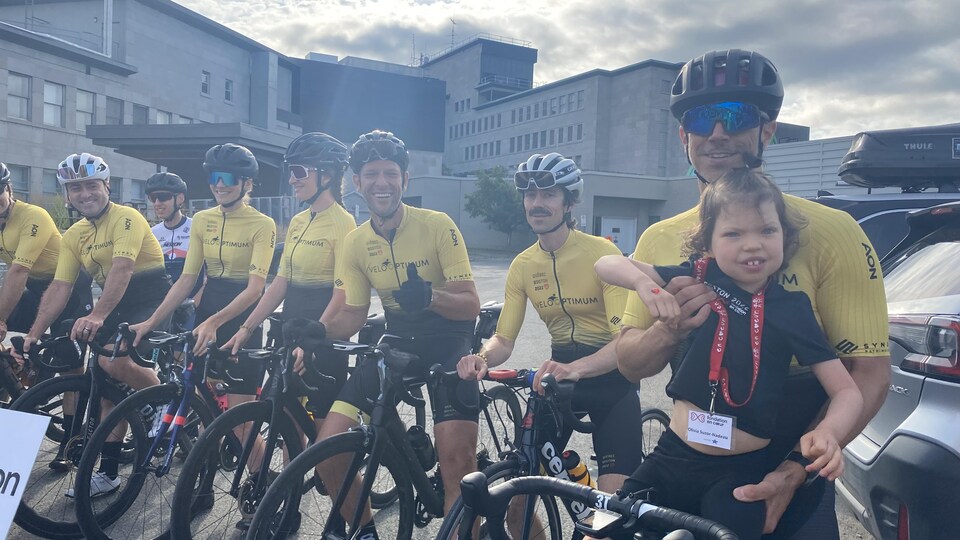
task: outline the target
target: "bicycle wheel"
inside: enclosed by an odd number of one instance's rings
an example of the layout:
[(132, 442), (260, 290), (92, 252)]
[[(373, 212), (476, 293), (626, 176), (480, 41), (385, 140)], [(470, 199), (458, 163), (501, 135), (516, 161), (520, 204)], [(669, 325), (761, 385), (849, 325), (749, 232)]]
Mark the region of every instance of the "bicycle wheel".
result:
[[(258, 455), (269, 462), (267, 484), (284, 468), (287, 455), (291, 459), (303, 451), (301, 436), (286, 414), (281, 414), (279, 425), (270, 425), (271, 402), (263, 401), (240, 404), (223, 413), (200, 435), (182, 467), (173, 494), (170, 530), (173, 539), (222, 537), (243, 534), (259, 502), (256, 489), (264, 485), (256, 478), (261, 461), (256, 460)], [(278, 435), (277, 445), (265, 455), (264, 438), (256, 437), (258, 450), (253, 451), (244, 465), (238, 462), (240, 445), (245, 443), (248, 432), (264, 433), (265, 426)], [(300, 499), (300, 489), (286, 493), (292, 506)], [(233, 485), (237, 469), (242, 469), (236, 489)]]
[[(74, 487), (75, 469), (71, 466), (66, 471), (53, 469), (49, 465), (57, 458), (63, 433), (63, 394), (72, 392), (88, 394), (91, 385), (87, 375), (57, 376), (34, 386), (28, 390), (10, 406), (11, 410), (46, 416), (51, 422), (43, 439), (27, 485), (14, 519), (17, 524), (25, 530), (36, 535), (51, 538), (81, 538), (82, 534), (76, 519), (73, 501), (64, 496), (67, 490)], [(81, 438), (77, 437), (67, 445), (66, 456), (74, 459), (74, 463), (79, 461), (82, 448)]]
[[(348, 432), (331, 437), (312, 446), (291, 462), (271, 486), (263, 498), (251, 525), (248, 538), (264, 539), (285, 537), (278, 530), (277, 524), (289, 517), (286, 493), (299, 489), (304, 491), (298, 510), (302, 518), (297, 538), (323, 538), (324, 530), (333, 502), (315, 471), (316, 465), (330, 459), (343, 459), (352, 466), (344, 467), (343, 476), (333, 481), (342, 483), (344, 478), (354, 477), (366, 459), (365, 434), (358, 432)], [(395, 449), (389, 447), (383, 452), (380, 468), (385, 468), (392, 477), (398, 491), (398, 504), (390, 508), (374, 512), (373, 517), (379, 528), (380, 536), (407, 540), (411, 538), (415, 511), (413, 488), (406, 470), (401, 463)], [(386, 528), (396, 526), (396, 534), (388, 533)], [(363, 457), (355, 459), (358, 454)]]
[(501, 453), (512, 449), (518, 443), (521, 430), (522, 411), (518, 397), (510, 388), (502, 385), (497, 385), (484, 391), (488, 400), (480, 414), (477, 451), (478, 467), (481, 470), (501, 459)]
[[(532, 525), (530, 533), (525, 539), (534, 540), (563, 540), (562, 526), (559, 508), (555, 498), (543, 496), (524, 496), (514, 498), (507, 513), (508, 533), (519, 539), (522, 535), (524, 505), (529, 502), (535, 504), (533, 514), (536, 518), (536, 524)], [(450, 509), (441, 526), (437, 540), (457, 538), (458, 530), (461, 519), (477, 519), (476, 513), (466, 511), (462, 499), (458, 498)], [(493, 486), (525, 474), (521, 471), (519, 462), (515, 459), (509, 459), (494, 464), (481, 471), (486, 475), (488, 486)], [(487, 538), (485, 521), (480, 522), (480, 539)], [(460, 536), (461, 540), (467, 540)]]
[(641, 451), (644, 458), (652, 453), (657, 443), (664, 432), (669, 429), (670, 419), (669, 415), (661, 409), (655, 408), (641, 410), (641, 414), (642, 446)]
[[(158, 538), (167, 533), (169, 528), (170, 503), (183, 461), (192, 448), (198, 432), (213, 422), (213, 413), (196, 393), (191, 396), (187, 421), (180, 430), (169, 471), (157, 477), (157, 470), (164, 464), (169, 447), (170, 437), (169, 433), (159, 441), (153, 455), (147, 455), (154, 441), (149, 434), (153, 424), (145, 424), (143, 412), (152, 409), (157, 416), (162, 415), (166, 406), (173, 400), (179, 401), (181, 389), (176, 384), (166, 384), (143, 389), (124, 400), (103, 420), (87, 444), (78, 468), (75, 488), (77, 517), (85, 537), (102, 539), (127, 537), (134, 530), (140, 538)], [(94, 497), (90, 495), (91, 478), (100, 462), (101, 450), (111, 432), (119, 435), (124, 422), (130, 426), (128, 432), (134, 445), (134, 460), (120, 467), (118, 477), (121, 481), (119, 487), (111, 493)]]
[[(371, 506), (375, 509), (383, 509), (397, 501), (398, 494), (391, 475), (386, 472), (383, 468), (379, 468), (377, 477), (372, 487), (370, 495)], [(404, 425), (408, 428), (415, 424), (427, 429), (425, 407), (421, 406), (416, 407), (400, 401), (397, 405), (397, 412)], [(410, 392), (414, 397), (423, 398), (422, 387), (410, 388)]]

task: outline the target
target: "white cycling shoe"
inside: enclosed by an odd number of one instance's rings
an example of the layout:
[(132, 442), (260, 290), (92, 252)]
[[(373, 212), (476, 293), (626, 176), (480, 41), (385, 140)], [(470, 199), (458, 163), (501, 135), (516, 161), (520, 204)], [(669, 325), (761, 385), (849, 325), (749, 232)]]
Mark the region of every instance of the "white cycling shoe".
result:
[[(114, 492), (119, 488), (121, 481), (119, 477), (115, 479), (110, 479), (105, 473), (97, 472), (92, 475), (90, 483), (90, 495), (92, 498), (108, 494)], [(75, 493), (74, 488), (69, 488), (64, 495), (69, 498), (75, 498)]]

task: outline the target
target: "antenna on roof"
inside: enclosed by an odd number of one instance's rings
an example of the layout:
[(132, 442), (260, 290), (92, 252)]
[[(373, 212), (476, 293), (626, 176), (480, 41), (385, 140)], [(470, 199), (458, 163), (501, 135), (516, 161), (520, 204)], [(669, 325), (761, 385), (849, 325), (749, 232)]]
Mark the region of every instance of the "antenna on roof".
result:
[(455, 43), (455, 27), (456, 23), (454, 19), (450, 18), (449, 19), (452, 24), (451, 31), (451, 47), (454, 47)]

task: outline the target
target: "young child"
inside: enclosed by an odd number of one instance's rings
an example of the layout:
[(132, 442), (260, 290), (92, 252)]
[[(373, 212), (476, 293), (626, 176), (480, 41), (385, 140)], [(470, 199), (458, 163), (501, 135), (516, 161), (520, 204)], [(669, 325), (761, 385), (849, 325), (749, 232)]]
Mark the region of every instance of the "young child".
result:
[(687, 240), (692, 261), (676, 266), (654, 266), (614, 255), (601, 258), (594, 267), (604, 282), (635, 289), (652, 315), (667, 324), (676, 324), (681, 312), (677, 302), (663, 287), (675, 276), (693, 276), (711, 286), (717, 294), (706, 322), (690, 335), (685, 355), (673, 365), (673, 375), (665, 390), (674, 401), (670, 427), (653, 451), (623, 487), (627, 491), (654, 488), (658, 504), (697, 514), (731, 527), (742, 540), (760, 538), (765, 516), (764, 502), (741, 503), (732, 496), (737, 486), (759, 482), (768, 471), (769, 457), (764, 453), (776, 421), (775, 414), (792, 356), (803, 366), (809, 366), (831, 399), (823, 420), (800, 440), (801, 455), (811, 461), (806, 470), (832, 480), (842, 473), (841, 441), (854, 427), (862, 407), (862, 395), (822, 333), (807, 295), (801, 292), (787, 292), (775, 278), (796, 250), (803, 217), (788, 215), (781, 192), (770, 178), (756, 170), (734, 169), (705, 189), (699, 207), (700, 223)]

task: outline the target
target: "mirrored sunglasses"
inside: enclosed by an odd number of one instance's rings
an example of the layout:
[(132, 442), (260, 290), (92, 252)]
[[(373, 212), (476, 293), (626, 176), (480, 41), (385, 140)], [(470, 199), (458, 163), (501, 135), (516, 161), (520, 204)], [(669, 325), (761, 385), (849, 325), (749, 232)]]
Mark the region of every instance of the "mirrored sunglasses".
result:
[(79, 167), (79, 171), (75, 171), (70, 167), (64, 167), (57, 170), (60, 178), (68, 180), (74, 180), (81, 179), (93, 176), (97, 173), (97, 166), (93, 164), (84, 164)]
[(556, 180), (554, 174), (550, 171), (520, 171), (515, 174), (515, 185), (517, 189), (522, 191), (530, 188), (531, 184), (535, 184), (538, 189), (547, 189), (556, 185)]
[(294, 178), (298, 180), (302, 180), (308, 177), (311, 170), (318, 170), (318, 167), (308, 167), (301, 165), (291, 165), (293, 164), (287, 166), (291, 175), (292, 174)]
[(762, 120), (762, 112), (754, 105), (737, 102), (724, 102), (695, 107), (687, 111), (681, 118), (681, 124), (685, 132), (707, 137), (714, 131), (715, 125), (719, 122), (728, 134), (734, 134), (746, 130), (758, 127)]
[(238, 185), (240, 178), (232, 173), (226, 172), (215, 171), (211, 173), (209, 181), (210, 185), (217, 185), (221, 180), (225, 186), (230, 187)]

